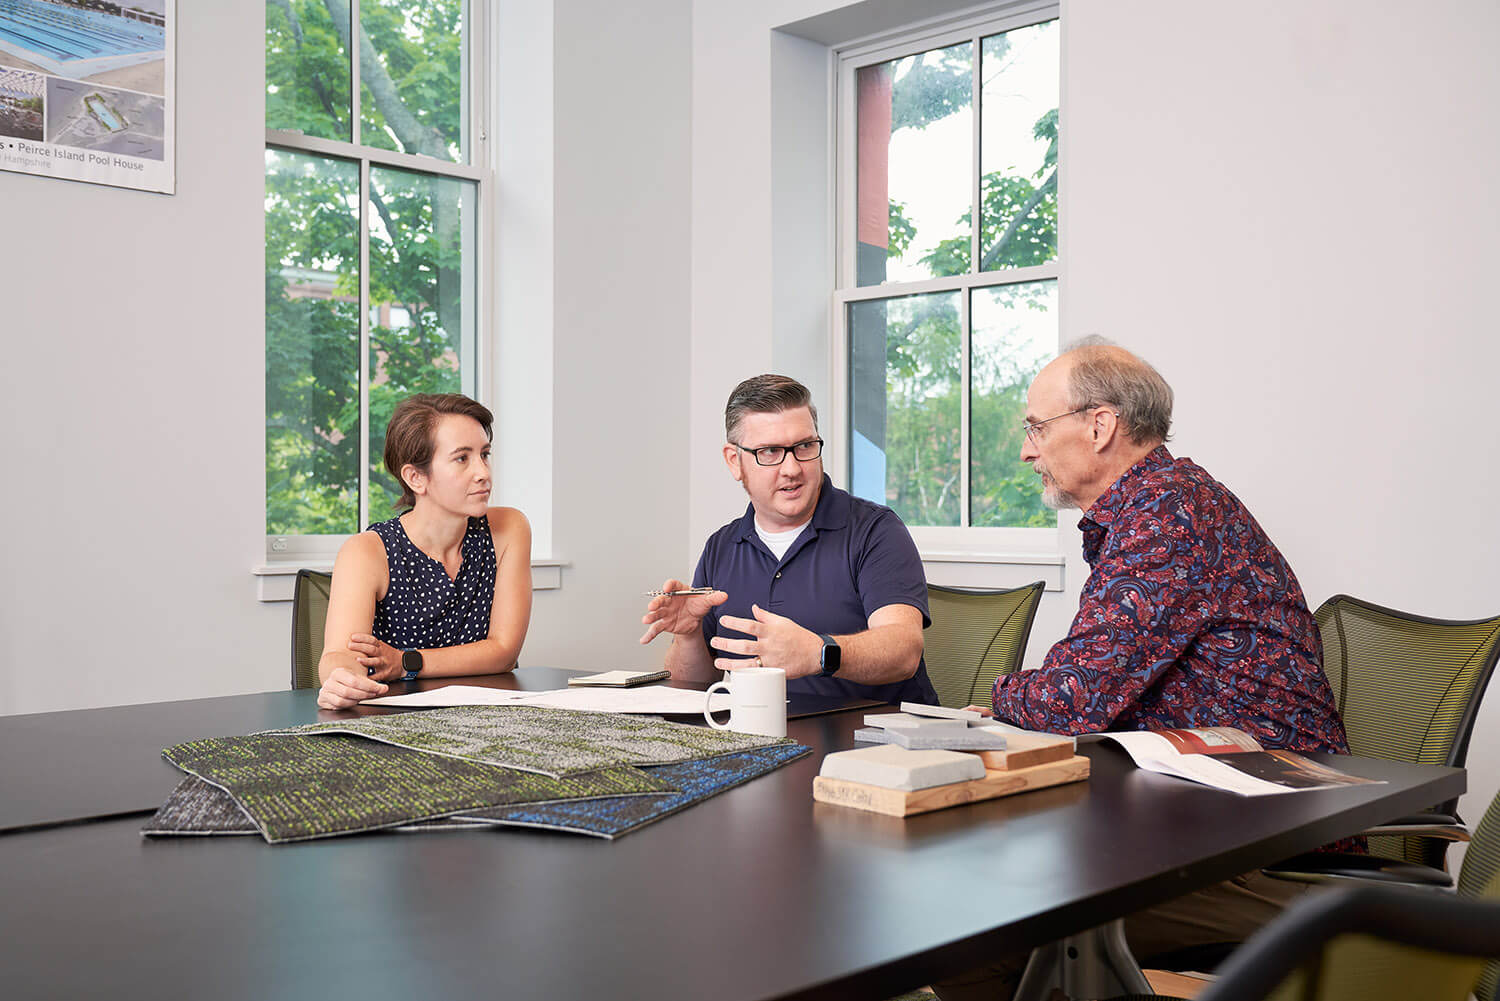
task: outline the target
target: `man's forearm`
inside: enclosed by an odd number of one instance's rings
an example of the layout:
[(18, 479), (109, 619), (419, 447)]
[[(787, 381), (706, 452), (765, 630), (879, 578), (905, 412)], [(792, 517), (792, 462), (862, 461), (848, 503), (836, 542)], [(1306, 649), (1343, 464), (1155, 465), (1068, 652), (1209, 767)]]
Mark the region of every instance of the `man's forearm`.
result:
[(840, 668), (836, 676), (840, 679), (867, 685), (887, 684), (907, 680), (915, 675), (922, 655), (923, 647), (920, 624), (914, 629), (902, 623), (874, 627), (855, 634), (835, 637), (840, 646)]
[(664, 666), (671, 674), (674, 680), (705, 682), (719, 680), (720, 675), (713, 665), (713, 659), (700, 631), (687, 635), (674, 635), (665, 655)]

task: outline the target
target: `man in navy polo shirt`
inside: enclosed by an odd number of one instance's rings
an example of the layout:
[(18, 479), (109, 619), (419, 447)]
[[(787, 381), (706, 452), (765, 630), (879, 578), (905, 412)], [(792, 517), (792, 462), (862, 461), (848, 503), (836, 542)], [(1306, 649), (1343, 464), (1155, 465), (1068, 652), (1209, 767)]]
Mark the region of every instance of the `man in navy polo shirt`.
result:
[[(896, 513), (836, 488), (823, 473), (815, 410), (808, 389), (792, 378), (767, 374), (745, 380), (731, 393), (725, 412), (727, 442), (722, 452), (731, 475), (743, 485), (751, 501), (744, 515), (717, 531), (705, 544), (693, 578), (693, 587), (714, 586), (712, 595), (654, 597), (648, 606), (642, 644), (665, 632), (674, 636), (664, 661), (675, 679), (714, 681), (715, 671), (750, 665), (784, 669), (789, 691), (937, 704), (922, 658), (922, 631), (929, 623), (926, 582), (917, 549)], [(676, 579), (663, 583), (665, 593), (686, 588)]]

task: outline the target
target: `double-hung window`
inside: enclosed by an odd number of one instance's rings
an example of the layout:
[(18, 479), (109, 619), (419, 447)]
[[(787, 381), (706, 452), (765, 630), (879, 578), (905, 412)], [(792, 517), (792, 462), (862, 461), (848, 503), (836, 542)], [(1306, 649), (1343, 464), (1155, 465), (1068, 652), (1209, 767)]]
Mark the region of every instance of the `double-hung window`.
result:
[(265, 286), (266, 290), (266, 528), (268, 556), (330, 553), (342, 538), (394, 513), (398, 488), (383, 469), (384, 428), (396, 403), (415, 392), (464, 392), (474, 397), (480, 382), (481, 214), (484, 191), (482, 87), (484, 5), (457, 0), (267, 0), (266, 16)]
[(1058, 229), (1059, 29), (1056, 4), (1014, 3), (979, 18), (838, 52), (837, 287), (835, 294), (835, 341), (844, 365), (837, 395), (847, 418), (843, 460), (852, 492), (895, 508), (925, 550), (986, 540), (1003, 548), (1038, 548), (1055, 536), (1056, 516), (1042, 505), (1039, 478), (1019, 459), (1027, 385), (1058, 347)]

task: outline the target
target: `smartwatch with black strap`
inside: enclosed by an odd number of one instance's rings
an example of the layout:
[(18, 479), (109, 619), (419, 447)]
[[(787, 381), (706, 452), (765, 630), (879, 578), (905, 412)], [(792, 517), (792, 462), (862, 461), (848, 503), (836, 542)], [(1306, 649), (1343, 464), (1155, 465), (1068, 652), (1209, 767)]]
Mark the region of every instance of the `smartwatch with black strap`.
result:
[(821, 676), (827, 677), (836, 674), (841, 664), (841, 649), (838, 643), (830, 634), (819, 634), (823, 644), (820, 657)]

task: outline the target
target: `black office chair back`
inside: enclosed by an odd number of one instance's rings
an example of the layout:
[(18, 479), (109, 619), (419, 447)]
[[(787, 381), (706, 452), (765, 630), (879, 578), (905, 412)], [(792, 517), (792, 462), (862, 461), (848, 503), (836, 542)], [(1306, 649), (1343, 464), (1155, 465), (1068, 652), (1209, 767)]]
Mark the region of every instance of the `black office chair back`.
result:
[(1044, 585), (1041, 580), (1021, 587), (1001, 590), (976, 590), (927, 585), (931, 624), (924, 634), (924, 654), (927, 671), (942, 705), (957, 709), (971, 704), (988, 705), (996, 678), (1019, 670)]
[(318, 665), (323, 649), (324, 632), (331, 586), (331, 574), (301, 568), (296, 575), (292, 609), (292, 666), (291, 687), (295, 689), (319, 688)]
[(1428, 890), (1367, 885), (1306, 895), (1244, 944), (1217, 970), (1217, 978), (1199, 997), (1199, 1001), (1371, 1001), (1420, 998), (1424, 1001), (1461, 1001), (1470, 993), (1486, 961), (1500, 956), (1500, 879), (1491, 879), (1481, 897), (1464, 897)]
[[(1500, 617), (1466, 621), (1434, 619), (1378, 606), (1347, 595), (1336, 595), (1315, 612), (1324, 647), (1324, 664), (1342, 714), (1352, 754), (1418, 763), (1462, 767), (1479, 705), (1500, 654)], [(1436, 839), (1370, 837), (1370, 849), (1375, 855), (1442, 868), (1445, 843)], [(1440, 812), (1453, 814), (1457, 801), (1436, 805)]]

